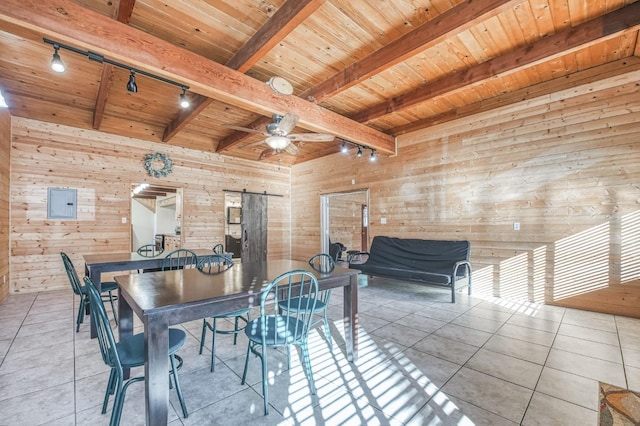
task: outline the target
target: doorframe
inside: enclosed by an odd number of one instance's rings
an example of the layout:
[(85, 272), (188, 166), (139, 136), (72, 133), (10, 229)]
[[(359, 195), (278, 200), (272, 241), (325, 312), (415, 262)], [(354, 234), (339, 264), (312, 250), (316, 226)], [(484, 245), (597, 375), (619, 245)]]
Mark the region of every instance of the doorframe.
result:
[[(369, 218), (371, 209), (370, 204), (370, 192), (369, 188), (334, 193), (320, 194), (320, 248), (322, 253), (329, 253), (329, 241), (330, 231), (329, 227), (330, 219), (329, 209), (330, 203), (330, 199), (341, 196), (363, 193), (365, 194), (367, 208)], [(360, 230), (358, 230), (359, 234)]]

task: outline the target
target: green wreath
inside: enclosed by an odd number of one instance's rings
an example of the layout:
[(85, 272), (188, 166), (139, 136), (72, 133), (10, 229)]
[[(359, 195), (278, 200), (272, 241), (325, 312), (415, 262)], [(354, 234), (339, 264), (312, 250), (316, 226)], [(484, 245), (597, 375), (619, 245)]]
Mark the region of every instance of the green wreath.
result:
[(169, 157), (165, 154), (157, 152), (155, 153), (150, 153), (145, 156), (145, 164), (144, 166), (150, 176), (156, 177), (164, 177), (171, 173), (173, 164)]

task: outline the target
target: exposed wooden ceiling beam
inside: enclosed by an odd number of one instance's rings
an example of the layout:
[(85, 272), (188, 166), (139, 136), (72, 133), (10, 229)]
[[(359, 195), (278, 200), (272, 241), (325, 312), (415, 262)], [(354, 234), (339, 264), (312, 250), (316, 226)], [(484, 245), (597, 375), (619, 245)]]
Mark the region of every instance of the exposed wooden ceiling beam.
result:
[[(104, 63), (96, 99), (93, 118), (93, 128), (99, 130), (108, 98), (112, 81), (113, 67), (111, 64)], [(123, 23), (128, 24), (135, 4), (136, 0), (118, 0), (118, 5), (114, 9), (114, 18)]]
[(367, 122), (379, 117), (403, 110), (422, 102), (461, 88), (499, 75), (517, 71), (531, 66), (560, 54), (565, 54), (569, 51), (576, 50), (612, 37), (640, 25), (640, 2), (636, 2), (584, 23), (539, 40), (532, 44), (520, 47), (505, 54), (482, 63), (465, 70), (461, 70), (450, 74), (441, 79), (384, 102), (380, 103), (350, 116), (355, 120), (362, 123)]
[[(244, 73), (248, 70), (301, 23), (323, 4), (327, 0), (287, 0), (276, 12), (227, 62), (225, 66)], [(162, 140), (166, 143), (179, 132), (214, 100), (201, 96), (191, 98), (192, 109), (186, 111), (182, 111), (165, 129)]]
[(393, 137), (295, 96), (280, 95), (274, 92), (264, 83), (144, 32), (82, 7), (69, 0), (3, 0), (0, 4), (0, 21), (39, 32), (47, 37), (107, 56), (115, 60), (169, 79), (184, 82), (194, 92), (264, 116), (289, 112), (300, 116), (298, 124), (304, 128), (316, 132), (329, 133), (356, 143), (366, 145), (385, 154), (395, 153), (395, 141)]
[[(508, 7), (512, 7), (525, 0), (467, 0), (462, 3), (422, 25), (391, 43), (307, 90), (298, 96), (304, 99), (318, 103), (351, 87), (380, 72), (397, 64), (421, 51), (439, 43), (453, 33), (460, 32), (502, 12)], [(220, 152), (230, 149), (253, 135), (238, 131), (220, 141), (216, 151)], [(246, 127), (262, 130), (266, 124), (271, 122), (270, 118), (261, 117)]]
[(349, 66), (327, 79), (302, 93), (299, 97), (318, 103), (363, 81), (370, 77), (383, 71), (443, 41), (455, 33), (459, 33), (506, 10), (525, 0), (467, 0), (442, 14), (427, 22), (359, 61)]
[(633, 56), (615, 61), (596, 67), (566, 75), (512, 92), (466, 105), (447, 112), (392, 129), (391, 133), (397, 136), (419, 130), (423, 130), (436, 125), (470, 116), (502, 107), (563, 91), (571, 88), (605, 79), (622, 75), (635, 71), (640, 71), (640, 57)]

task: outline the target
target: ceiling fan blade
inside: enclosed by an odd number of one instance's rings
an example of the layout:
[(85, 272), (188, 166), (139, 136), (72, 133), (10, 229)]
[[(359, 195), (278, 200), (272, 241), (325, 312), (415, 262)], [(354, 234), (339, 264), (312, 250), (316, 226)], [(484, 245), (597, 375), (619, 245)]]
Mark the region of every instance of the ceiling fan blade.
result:
[(296, 155), (299, 151), (298, 147), (293, 143), (290, 143), (282, 150), (292, 155)]
[(296, 141), (315, 142), (330, 142), (335, 139), (335, 135), (316, 133), (302, 133), (298, 134), (294, 134), (288, 135), (289, 138)]
[(270, 136), (266, 133), (255, 129), (238, 126), (228, 124), (224, 124), (223, 127), (250, 133), (255, 133), (260, 134), (266, 136)]
[(276, 128), (276, 133), (281, 133), (286, 136), (295, 126), (299, 119), (298, 115), (287, 113), (279, 122)]
[(278, 154), (278, 152), (277, 151), (270, 148), (266, 148), (268, 149), (263, 150), (260, 155), (259, 160), (262, 160), (267, 158)]

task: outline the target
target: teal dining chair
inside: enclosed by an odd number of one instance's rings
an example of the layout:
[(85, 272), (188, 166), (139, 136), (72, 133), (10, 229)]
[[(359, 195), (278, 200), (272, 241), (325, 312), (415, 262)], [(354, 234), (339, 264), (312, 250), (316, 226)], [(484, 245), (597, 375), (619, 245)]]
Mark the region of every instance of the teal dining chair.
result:
[(214, 254), (218, 254), (220, 255), (224, 253), (224, 246), (221, 244), (217, 244), (213, 246), (212, 250)]
[[(79, 328), (84, 319), (85, 314), (88, 314), (89, 306), (89, 299), (86, 291), (86, 287), (81, 283), (76, 270), (72, 262), (69, 257), (65, 252), (60, 252), (67, 276), (71, 285), (73, 292), (80, 297), (79, 309), (78, 310), (76, 322), (76, 332), (79, 332)], [(117, 282), (101, 282), (101, 292), (106, 293), (102, 297), (103, 301), (109, 300), (112, 310), (113, 318), (117, 326), (118, 322), (114, 301), (118, 298), (112, 293), (119, 288)]]
[[(126, 392), (130, 384), (137, 382), (144, 381), (146, 377), (135, 377), (125, 380), (123, 370), (143, 366), (145, 362), (144, 333), (128, 336), (116, 342), (97, 288), (88, 277), (84, 277), (85, 285), (91, 306), (91, 315), (97, 329), (97, 338), (104, 363), (111, 368), (102, 408), (102, 414), (106, 413), (110, 396), (115, 394), (110, 422), (110, 426), (117, 426), (120, 422)], [(184, 344), (187, 336), (185, 330), (169, 328), (169, 349), (168, 354), (171, 368), (169, 382), (171, 387), (175, 387), (184, 417), (188, 418), (188, 412), (184, 400), (178, 377), (177, 371), (181, 368), (183, 361), (176, 353)]]
[(186, 249), (177, 249), (167, 254), (163, 260), (161, 267), (162, 271), (197, 267), (197, 257), (196, 253), (190, 250)]
[[(331, 289), (327, 290), (321, 291), (314, 307), (313, 314), (319, 314), (320, 318), (313, 320), (311, 324), (311, 328), (320, 323), (324, 323), (325, 336), (329, 344), (330, 349), (332, 349), (332, 338), (330, 332), (329, 322), (327, 314), (329, 301), (331, 294)], [(331, 255), (324, 253), (320, 253), (311, 257), (309, 261), (310, 266), (315, 270), (322, 273), (331, 273), (335, 268), (335, 261)], [(293, 303), (290, 304), (286, 301), (280, 301), (279, 306), (281, 310), (292, 309), (297, 309), (298, 306), (306, 306), (306, 303), (297, 303), (295, 299)]]
[[(260, 316), (250, 321), (245, 328), (245, 333), (249, 340), (241, 384), (245, 384), (250, 354), (252, 353), (261, 359), (262, 369), (262, 387), (264, 407), (264, 414), (268, 415), (268, 371), (267, 348), (287, 346), (288, 369), (290, 366), (290, 349), (292, 345), (299, 346), (302, 354), (302, 360), (312, 394), (316, 393), (312, 372), (308, 348), (308, 335), (311, 321), (317, 300), (318, 294), (318, 283), (316, 277), (308, 271), (302, 270), (294, 270), (281, 275), (268, 284), (261, 295), (260, 310)], [(283, 301), (286, 309), (280, 311)]]
[[(208, 329), (212, 332), (211, 362), (210, 371), (214, 372), (215, 366), (216, 334), (228, 335), (233, 333), (234, 337), (233, 345), (236, 345), (238, 333), (242, 332), (249, 321), (251, 308), (247, 308), (212, 317), (210, 322), (205, 318), (203, 322), (199, 352), (199, 354), (202, 354)], [(222, 273), (233, 266), (233, 261), (225, 256), (213, 254), (215, 255), (209, 255), (199, 258), (198, 263), (198, 270), (206, 274), (213, 275)], [(221, 329), (218, 326), (218, 320), (223, 320), (226, 319), (234, 319), (234, 326), (233, 330)]]
[(157, 249), (159, 248), (154, 244), (146, 244), (139, 247), (136, 252), (141, 256), (146, 257), (154, 257), (159, 255), (163, 253), (164, 250), (161, 248)]

